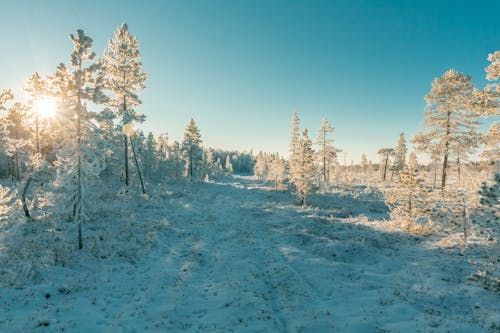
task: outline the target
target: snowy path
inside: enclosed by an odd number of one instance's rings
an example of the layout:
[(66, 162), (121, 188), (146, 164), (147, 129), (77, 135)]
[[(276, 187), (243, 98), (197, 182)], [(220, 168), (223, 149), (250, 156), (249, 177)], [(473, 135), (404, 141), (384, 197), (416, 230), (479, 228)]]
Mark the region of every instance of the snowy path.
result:
[[(27, 331), (83, 331), (110, 332), (376, 332), (481, 332), (498, 310), (498, 295), (466, 283), (468, 264), (464, 258), (440, 252), (403, 235), (383, 233), (356, 223), (354, 219), (342, 220), (317, 210), (301, 210), (291, 204), (289, 195), (257, 188), (251, 179), (235, 178), (230, 182), (219, 184), (193, 184), (166, 199), (152, 215), (163, 215), (169, 226), (158, 234), (158, 245), (149, 256), (137, 264), (96, 271), (93, 278), (85, 282), (90, 286), (69, 295), (58, 295), (48, 310), (29, 310), (20, 327)], [(41, 312), (53, 324), (49, 327), (35, 326), (28, 318), (37, 318)], [(14, 309), (7, 314), (20, 320), (22, 309)], [(0, 320), (0, 332), (9, 331)]]

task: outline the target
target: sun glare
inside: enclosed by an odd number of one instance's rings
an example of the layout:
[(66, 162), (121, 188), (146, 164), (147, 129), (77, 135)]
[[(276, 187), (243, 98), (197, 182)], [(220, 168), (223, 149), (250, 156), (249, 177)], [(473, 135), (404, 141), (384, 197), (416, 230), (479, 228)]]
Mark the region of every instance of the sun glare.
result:
[(47, 97), (45, 97), (37, 101), (37, 111), (38, 115), (42, 118), (49, 118), (53, 116), (54, 116), (56, 108), (56, 104), (53, 98)]

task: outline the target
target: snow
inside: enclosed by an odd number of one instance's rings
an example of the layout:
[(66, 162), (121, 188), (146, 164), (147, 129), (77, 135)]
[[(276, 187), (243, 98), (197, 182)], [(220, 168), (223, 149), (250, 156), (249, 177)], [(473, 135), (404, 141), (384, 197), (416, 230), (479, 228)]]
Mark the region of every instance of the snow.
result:
[[(288, 332), (486, 332), (498, 330), (500, 326), (500, 305), (498, 291), (487, 290), (477, 281), (470, 278), (480, 270), (474, 261), (481, 256), (481, 246), (472, 247), (465, 252), (456, 247), (443, 247), (432, 237), (408, 235), (393, 229), (382, 219), (389, 214), (384, 204), (369, 193), (355, 198), (346, 194), (312, 195), (308, 207), (296, 206), (290, 193), (273, 191), (249, 177), (238, 176), (219, 182), (162, 184), (151, 191), (151, 197), (107, 198), (96, 209), (95, 222), (84, 225), (85, 246), (90, 249), (73, 253), (65, 266), (39, 265), (31, 283), (0, 287), (0, 332)], [(13, 234), (12, 228), (1, 232), (0, 244)]]

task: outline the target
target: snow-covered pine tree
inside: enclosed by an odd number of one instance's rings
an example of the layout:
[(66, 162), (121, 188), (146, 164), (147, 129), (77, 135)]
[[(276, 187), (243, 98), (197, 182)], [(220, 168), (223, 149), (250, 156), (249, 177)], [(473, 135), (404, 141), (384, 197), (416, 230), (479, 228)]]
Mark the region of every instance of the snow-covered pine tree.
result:
[(78, 29), (76, 36), (71, 33), (69, 37), (73, 44), (73, 51), (71, 55), (71, 70), (62, 73), (63, 66), (58, 67), (58, 72), (67, 76), (65, 81), (61, 79), (60, 83), (66, 83), (66, 87), (60, 84), (59, 89), (65, 90), (57, 94), (64, 96), (65, 100), (64, 106), (74, 114), (73, 120), (74, 124), (71, 128), (66, 128), (66, 138), (63, 149), (59, 151), (57, 164), (59, 173), (59, 184), (68, 191), (64, 197), (70, 199), (71, 214), (75, 223), (78, 227), (78, 249), (83, 248), (82, 227), (82, 221), (85, 215), (84, 211), (85, 199), (85, 182), (89, 177), (98, 176), (104, 167), (103, 158), (95, 147), (98, 139), (93, 135), (96, 129), (92, 121), (94, 114), (88, 110), (84, 101), (88, 101), (96, 104), (106, 102), (107, 98), (101, 93), (102, 79), (100, 75), (100, 66), (94, 62), (95, 54), (92, 50), (93, 40), (85, 34), (83, 30)]
[[(7, 126), (8, 124), (6, 111), (7, 105), (7, 103), (11, 101), (14, 97), (11, 91), (7, 89), (8, 90), (2, 90), (0, 93), (0, 133), (1, 137), (7, 137), (8, 135), (7, 130)], [(1, 142), (5, 140), (0, 140), (0, 146), (2, 153), (5, 152), (4, 142)]]
[[(46, 165), (43, 162), (40, 154), (33, 152), (35, 144), (32, 140), (34, 131), (33, 128), (33, 116), (28, 107), (24, 104), (16, 102), (10, 106), (2, 116), (0, 124), (0, 148), (6, 154), (9, 159), (8, 172), (15, 181), (20, 181), (25, 178), (26, 182), (21, 193), (21, 200), (26, 217), (31, 218), (25, 197), (27, 191), (31, 182), (35, 179), (32, 172), (36, 171), (38, 173), (36, 177), (39, 181), (44, 181), (46, 174), (41, 171), (47, 171)], [(0, 104), (4, 104), (7, 98), (9, 100), (14, 97), (7, 91), (5, 97), (0, 96)], [(6, 106), (0, 105), (0, 111)], [(28, 172), (32, 175), (23, 175)]]
[(257, 156), (255, 164), (253, 168), (253, 172), (255, 177), (257, 177), (257, 179), (261, 181), (265, 181), (268, 177), (269, 168), (267, 163), (267, 159), (266, 155), (262, 152), (260, 151)]
[(391, 211), (391, 218), (396, 221), (400, 222), (402, 226), (409, 230), (414, 223), (425, 216), (427, 211), (426, 202), (426, 192), (423, 185), (423, 180), (419, 177), (417, 161), (415, 153), (411, 153), (407, 165), (399, 174), (399, 178), (395, 183), (395, 187), (389, 194), (386, 201)]
[(278, 190), (279, 188), (280, 183), (281, 183), (285, 180), (286, 176), (286, 164), (284, 159), (282, 158), (277, 154), (275, 155), (274, 155), (269, 167), (268, 178), (275, 182), (275, 189)]
[(482, 137), (482, 142), (486, 148), (481, 154), (481, 157), (486, 158), (492, 161), (498, 165), (497, 172), (500, 172), (500, 122), (494, 122), (491, 126), (488, 133)]
[(297, 163), (298, 159), (298, 147), (300, 140), (299, 124), (299, 120), (298, 116), (295, 111), (292, 116), (291, 134), (289, 152), (290, 150), (289, 161), (289, 167), (290, 177), (293, 179), (295, 174), (298, 167)]
[(203, 161), (203, 151), (201, 147), (201, 135), (199, 130), (193, 118), (191, 118), (185, 130), (182, 145), (182, 150), (184, 158), (186, 163), (187, 175), (191, 181), (193, 180), (200, 168)]
[(382, 165), (383, 163), (382, 172), (382, 180), (384, 181), (386, 180), (388, 165), (389, 167), (389, 162), (390, 158), (394, 151), (392, 148), (381, 148), (378, 152), (379, 156), (380, 154)]
[[(127, 124), (137, 122), (142, 123), (146, 117), (135, 110), (141, 103), (137, 93), (145, 87), (145, 82), (147, 78), (147, 74), (142, 71), (142, 66), (138, 40), (128, 30), (127, 24), (123, 23), (115, 33), (114, 37), (108, 42), (108, 50), (104, 51), (104, 57), (101, 61), (105, 71), (105, 87), (111, 93), (108, 104), (119, 118), (122, 126), (126, 126)], [(123, 136), (124, 144), (124, 171), (125, 175), (124, 180), (127, 187), (129, 183), (128, 148), (128, 137), (125, 133)]]
[(394, 151), (394, 161), (393, 168), (394, 172), (398, 173), (405, 168), (406, 164), (406, 158), (407, 150), (406, 139), (404, 133), (400, 133), (400, 134), (397, 145)]
[(333, 144), (333, 139), (330, 137), (333, 130), (326, 117), (323, 117), (321, 125), (318, 131), (318, 135), (316, 143), (319, 146), (318, 155), (320, 162), (321, 177), (324, 184), (328, 184), (330, 180), (329, 177), (329, 172), (330, 166), (336, 156), (335, 151), (336, 151), (332, 144)]
[(301, 205), (307, 205), (307, 195), (313, 190), (314, 168), (312, 141), (309, 138), (307, 128), (302, 132), (302, 136), (297, 147), (296, 153), (297, 161), (295, 173), (292, 176), (292, 181), (295, 186), (297, 194), (300, 200)]
[(16, 101), (7, 111), (4, 124), (7, 135), (3, 136), (2, 139), (7, 151), (7, 155), (9, 156), (11, 165), (10, 176), (16, 181), (20, 181), (22, 177), (21, 176), (22, 165), (26, 165), (29, 156), (28, 145), (30, 134), (28, 130), (29, 126), (27, 124), (29, 120), (26, 106)]
[(498, 82), (500, 75), (500, 51), (497, 51), (488, 55), (488, 60), (492, 63), (484, 70), (487, 72), (486, 79), (490, 81), (497, 81), (486, 86), (485, 91), (488, 92), (491, 102), (490, 107), (483, 111), (486, 115), (495, 116), (500, 116), (500, 82)]
[[(498, 81), (500, 77), (500, 51), (497, 51), (488, 55), (488, 59), (491, 63), (487, 66), (485, 70), (487, 74), (486, 79), (490, 81), (497, 81), (487, 85), (483, 91), (476, 91), (474, 103), (474, 109), (477, 114), (482, 117), (496, 117), (500, 116), (500, 82)], [(483, 142), (487, 148), (484, 152), (482, 156), (496, 162), (497, 168), (497, 172), (500, 172), (500, 135), (498, 134), (500, 131), (500, 125), (496, 121), (490, 128), (488, 134), (484, 137)]]
[(35, 127), (35, 150), (37, 154), (40, 154), (40, 116), (37, 108), (41, 98), (48, 92), (47, 81), (41, 78), (38, 72), (36, 72), (26, 81), (24, 90), (26, 94), (27, 107), (31, 109), (34, 117)]
[[(431, 90), (429, 94), (425, 96), (426, 103), (425, 120), (425, 125), (428, 130), (418, 134), (414, 137), (413, 142), (419, 150), (428, 152), (425, 148), (432, 147), (431, 143), (438, 144), (443, 157), (443, 162), (441, 174), (441, 189), (444, 190), (447, 178), (447, 172), (449, 165), (449, 158), (454, 144), (462, 139), (472, 135), (476, 136), (478, 126), (477, 115), (471, 111), (474, 89), (470, 76), (459, 73), (452, 69), (444, 73), (442, 77), (437, 78), (433, 81)], [(463, 147), (467, 152), (474, 147)]]

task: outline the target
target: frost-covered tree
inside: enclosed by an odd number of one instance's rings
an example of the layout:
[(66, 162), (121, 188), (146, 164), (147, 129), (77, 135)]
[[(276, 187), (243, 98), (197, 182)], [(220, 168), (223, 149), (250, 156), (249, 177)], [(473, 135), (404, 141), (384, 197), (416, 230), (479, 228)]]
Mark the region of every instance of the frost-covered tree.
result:
[(284, 159), (282, 158), (277, 154), (272, 157), (272, 160), (269, 166), (268, 177), (270, 179), (274, 182), (275, 182), (275, 189), (278, 190), (279, 188), (280, 183), (281, 183), (285, 180), (286, 176), (286, 164)]
[(259, 152), (256, 158), (256, 161), (253, 170), (254, 175), (258, 179), (262, 181), (267, 180), (268, 176), (269, 169), (267, 156), (262, 152)]
[(64, 105), (73, 115), (73, 126), (66, 129), (67, 134), (64, 149), (59, 152), (58, 157), (59, 179), (61, 186), (67, 190), (70, 200), (71, 212), (74, 222), (78, 227), (78, 249), (83, 248), (82, 227), (82, 220), (85, 214), (84, 209), (85, 200), (84, 195), (86, 177), (98, 176), (104, 165), (102, 157), (96, 147), (96, 139), (94, 135), (95, 126), (93, 122), (94, 114), (88, 110), (85, 101), (93, 103), (101, 103), (106, 102), (106, 98), (102, 93), (102, 78), (100, 74), (100, 66), (94, 62), (95, 54), (92, 50), (93, 39), (84, 34), (84, 30), (78, 30), (76, 35), (70, 34), (69, 38), (73, 44), (73, 51), (71, 55), (71, 70), (62, 71), (63, 67), (59, 66), (65, 77), (61, 82), (67, 84), (58, 88), (65, 91), (58, 93), (66, 99)]
[(201, 147), (201, 135), (199, 130), (193, 118), (191, 118), (185, 130), (182, 145), (182, 149), (183, 155), (185, 159), (188, 177), (192, 181), (200, 167), (203, 161), (203, 151)]
[(423, 184), (423, 180), (419, 177), (417, 161), (415, 153), (411, 153), (407, 165), (399, 174), (399, 179), (395, 181), (395, 186), (388, 196), (386, 202), (390, 208), (391, 212), (391, 218), (401, 222), (408, 230), (417, 220), (424, 218), (427, 211), (426, 202), (426, 193)]
[[(8, 136), (7, 129), (8, 128), (6, 128), (8, 124), (6, 114), (5, 112), (7, 107), (7, 103), (11, 101), (14, 97), (11, 91), (7, 89), (8, 90), (2, 90), (0, 93), (0, 116), (1, 114), (0, 121), (0, 133), (1, 137), (6, 137)], [(0, 148), (5, 149), (5, 147), (2, 147), (3, 140), (0, 140)]]
[(20, 103), (16, 102), (7, 111), (5, 122), (7, 135), (2, 138), (7, 151), (7, 153), (11, 160), (11, 175), (14, 180), (19, 181), (21, 180), (21, 164), (27, 161), (29, 153), (27, 147), (28, 144), (29, 134), (27, 123), (29, 119), (26, 106)]
[(225, 174), (227, 174), (227, 171), (225, 171), (221, 164), (220, 159), (215, 157), (215, 152), (213, 148), (209, 148), (205, 150), (204, 159), (204, 172), (206, 178), (211, 180), (219, 178)]
[[(450, 154), (452, 153), (453, 145), (461, 141), (466, 142), (465, 138), (470, 137), (477, 137), (477, 130), (478, 126), (477, 115), (471, 111), (472, 105), (471, 103), (474, 89), (470, 76), (459, 73), (452, 69), (444, 73), (442, 77), (437, 78), (433, 81), (431, 90), (429, 94), (425, 96), (426, 103), (425, 120), (425, 124), (427, 131), (417, 134), (413, 140), (413, 142), (419, 150), (428, 152), (429, 147), (433, 144), (439, 145), (443, 162), (441, 174), (441, 190), (446, 186), (447, 172), (449, 165)], [(464, 151), (469, 152), (474, 146), (463, 147)]]
[(292, 123), (290, 136), (290, 145), (289, 150), (290, 148), (289, 162), (290, 176), (293, 178), (296, 171), (298, 167), (297, 163), (298, 159), (298, 147), (300, 140), (299, 124), (299, 120), (298, 116), (295, 111), (292, 116)]
[(2, 90), (2, 91), (0, 94), (0, 110), (4, 110), (7, 102), (13, 99), (13, 95), (11, 91), (12, 90), (7, 89), (6, 90)]
[(26, 94), (27, 107), (32, 109), (34, 118), (35, 126), (35, 145), (36, 153), (40, 153), (40, 116), (38, 108), (41, 99), (44, 95), (48, 93), (48, 88), (46, 80), (42, 79), (38, 72), (36, 72), (26, 81), (24, 89)]
[(336, 156), (336, 151), (332, 144), (333, 144), (333, 139), (331, 138), (331, 134), (333, 130), (326, 117), (324, 117), (318, 132), (317, 144), (319, 148), (318, 155), (320, 163), (321, 176), (325, 184), (329, 182), (329, 172), (330, 166)]
[(382, 180), (384, 181), (386, 180), (388, 165), (389, 167), (389, 162), (390, 158), (394, 151), (392, 148), (383, 148), (379, 150), (378, 153), (379, 154), (381, 159), (381, 163), (383, 164), (382, 173)]
[(500, 162), (500, 122), (494, 122), (490, 128), (488, 133), (482, 137), (482, 142), (486, 148), (481, 154), (482, 157), (494, 161), (498, 163)]
[[(145, 116), (137, 112), (136, 108), (141, 104), (138, 94), (139, 91), (145, 88), (145, 82), (147, 78), (147, 74), (142, 71), (142, 66), (138, 40), (128, 30), (127, 24), (123, 23), (115, 33), (114, 37), (108, 42), (108, 49), (104, 53), (104, 57), (100, 62), (103, 64), (106, 75), (105, 84), (106, 89), (111, 93), (108, 104), (119, 118), (122, 126), (132, 123), (137, 122), (141, 123), (145, 120)], [(124, 159), (125, 185), (129, 185), (129, 179), (128, 156), (129, 152), (128, 145), (128, 136), (123, 134), (124, 146)]]
[(407, 150), (406, 139), (404, 133), (400, 133), (399, 137), (398, 142), (394, 151), (394, 162), (393, 167), (394, 171), (398, 173), (405, 168), (406, 164), (406, 158)]
[[(495, 82), (487, 84), (484, 90), (475, 91), (473, 102), (473, 110), (481, 117), (496, 117), (500, 116), (500, 82), (498, 81), (500, 77), (500, 51), (497, 51), (488, 55), (488, 59), (491, 63), (486, 68), (486, 80)], [(499, 172), (500, 168), (500, 126), (498, 122), (494, 122), (486, 135), (484, 135), (481, 141), (485, 148), (481, 156), (495, 163)]]
[(295, 172), (290, 179), (295, 186), (301, 205), (306, 205), (308, 194), (313, 190), (314, 168), (312, 141), (309, 139), (307, 129), (302, 132), (302, 136), (297, 146), (296, 153), (297, 158), (296, 163), (297, 163)]
[(488, 59), (491, 63), (486, 68), (486, 79), (494, 82), (487, 84), (484, 90), (475, 91), (473, 102), (474, 109), (477, 114), (482, 117), (495, 116), (500, 116), (500, 82), (498, 82), (500, 75), (500, 51), (497, 51), (488, 55)]

